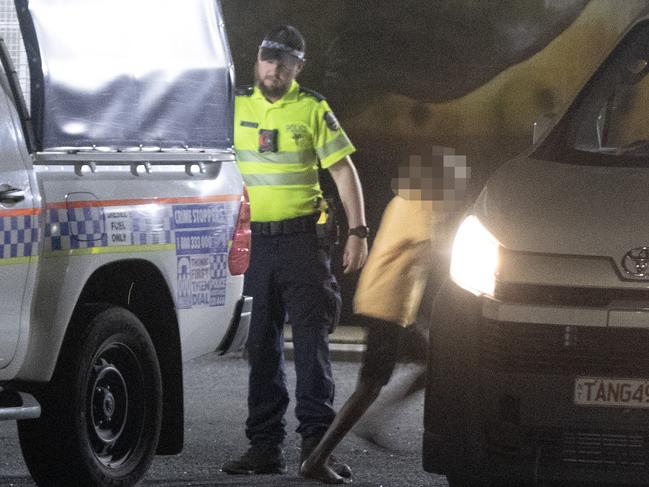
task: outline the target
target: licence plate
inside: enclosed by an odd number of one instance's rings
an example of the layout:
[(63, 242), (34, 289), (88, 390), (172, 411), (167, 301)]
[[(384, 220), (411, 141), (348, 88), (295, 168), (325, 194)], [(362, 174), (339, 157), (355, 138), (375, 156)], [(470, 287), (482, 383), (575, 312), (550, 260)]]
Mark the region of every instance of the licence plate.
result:
[(619, 407), (630, 408), (649, 408), (649, 380), (637, 379), (601, 378), (595, 377), (579, 377), (575, 379), (574, 396), (574, 405), (581, 406)]

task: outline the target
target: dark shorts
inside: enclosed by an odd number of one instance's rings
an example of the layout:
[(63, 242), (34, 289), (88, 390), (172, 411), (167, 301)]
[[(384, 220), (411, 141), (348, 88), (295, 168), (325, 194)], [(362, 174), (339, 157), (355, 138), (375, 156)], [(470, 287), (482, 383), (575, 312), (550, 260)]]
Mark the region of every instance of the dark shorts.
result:
[(379, 320), (372, 320), (371, 324), (366, 326), (367, 334), (366, 343), (367, 347), (363, 355), (362, 363), (359, 374), (360, 380), (364, 382), (370, 382), (381, 385), (387, 384), (393, 372), (395, 366), (401, 354), (403, 335), (404, 337), (404, 330), (401, 326), (397, 324)]

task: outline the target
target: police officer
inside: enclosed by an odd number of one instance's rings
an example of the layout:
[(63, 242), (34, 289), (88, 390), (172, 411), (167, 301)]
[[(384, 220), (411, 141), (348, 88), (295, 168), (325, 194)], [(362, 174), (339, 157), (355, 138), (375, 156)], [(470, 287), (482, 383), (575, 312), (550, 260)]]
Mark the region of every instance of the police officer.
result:
[[(343, 255), (343, 269), (346, 274), (360, 269), (367, 259), (367, 234), (361, 185), (355, 168), (349, 156), (355, 149), (322, 96), (299, 86), (295, 79), (305, 64), (305, 42), (299, 31), (292, 26), (282, 25), (271, 30), (260, 44), (255, 67), (255, 86), (238, 91), (235, 103), (235, 146), (238, 164), (249, 192), (251, 207), (252, 246), (250, 267), (245, 277), (245, 293), (253, 297), (252, 319), (247, 345), (250, 369), (246, 434), (251, 446), (240, 458), (226, 462), (221, 469), (230, 474), (286, 473), (286, 465), (282, 447), (286, 434), (284, 417), (289, 401), (284, 368), (283, 345), (283, 327), (286, 316), (292, 327), (297, 384), (295, 413), (299, 423), (297, 431), (302, 437), (301, 462), (312, 451), (333, 420), (334, 383), (331, 370), (328, 337), (340, 310), (340, 297), (336, 281), (330, 272), (328, 248), (319, 241), (316, 228), (322, 206), (322, 194), (318, 179), (318, 167), (329, 170), (343, 204), (350, 228)], [(340, 475), (351, 476), (350, 468), (331, 457), (330, 464)]]

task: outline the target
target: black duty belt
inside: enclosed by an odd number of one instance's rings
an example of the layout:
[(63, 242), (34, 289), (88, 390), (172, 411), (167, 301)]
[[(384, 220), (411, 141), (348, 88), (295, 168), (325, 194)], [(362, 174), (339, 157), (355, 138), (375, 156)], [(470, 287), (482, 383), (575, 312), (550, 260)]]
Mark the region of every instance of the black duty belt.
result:
[(280, 235), (285, 235), (299, 233), (315, 232), (318, 214), (314, 214), (280, 221), (260, 222), (251, 222), (251, 231), (253, 235), (275, 236)]

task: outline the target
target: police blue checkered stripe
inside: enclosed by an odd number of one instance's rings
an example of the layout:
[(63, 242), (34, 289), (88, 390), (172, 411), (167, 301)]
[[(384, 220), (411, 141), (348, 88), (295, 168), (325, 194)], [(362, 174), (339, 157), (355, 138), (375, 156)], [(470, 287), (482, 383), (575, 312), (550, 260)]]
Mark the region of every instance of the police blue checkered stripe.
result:
[[(100, 247), (108, 247), (110, 244), (106, 230), (106, 225), (104, 212), (109, 210), (102, 207), (56, 208), (46, 211), (45, 241), (46, 250), (51, 251)], [(173, 209), (171, 205), (166, 205), (158, 208), (156, 212), (149, 212), (137, 206), (120, 208), (121, 211), (128, 212), (132, 238), (131, 245), (148, 245), (169, 244), (174, 242), (173, 233), (174, 228), (173, 219)], [(225, 203), (222, 209), (225, 213), (229, 235), (236, 222), (237, 215), (236, 210), (238, 205)]]
[(35, 218), (31, 215), (20, 215), (14, 216), (0, 217), (0, 258), (4, 259), (24, 257), (29, 257), (37, 254), (38, 250), (39, 230), (34, 228)]
[(227, 253), (220, 253), (216, 254), (212, 254), (212, 269), (214, 273), (213, 277), (217, 279), (220, 278), (226, 278), (227, 276), (228, 265), (227, 258)]
[(103, 207), (79, 207), (77, 208), (55, 208), (48, 211), (46, 216), (47, 220), (45, 230), (46, 249), (52, 251), (70, 249), (77, 249), (108, 246), (107, 236), (104, 230), (104, 224)]
[(132, 228), (133, 232), (169, 231), (172, 230), (172, 222), (173, 218), (171, 206), (166, 206), (161, 208), (155, 213), (155, 217), (148, 213), (134, 209), (130, 211), (130, 217), (132, 221)]
[(172, 243), (172, 231), (164, 231), (159, 233), (143, 232), (133, 233), (133, 245), (148, 245), (165, 244)]
[(147, 212), (139, 211), (136, 209), (130, 210), (130, 215), (132, 227), (133, 245), (151, 245), (172, 243), (172, 224), (173, 218), (171, 206), (166, 206), (161, 208), (153, 215)]

